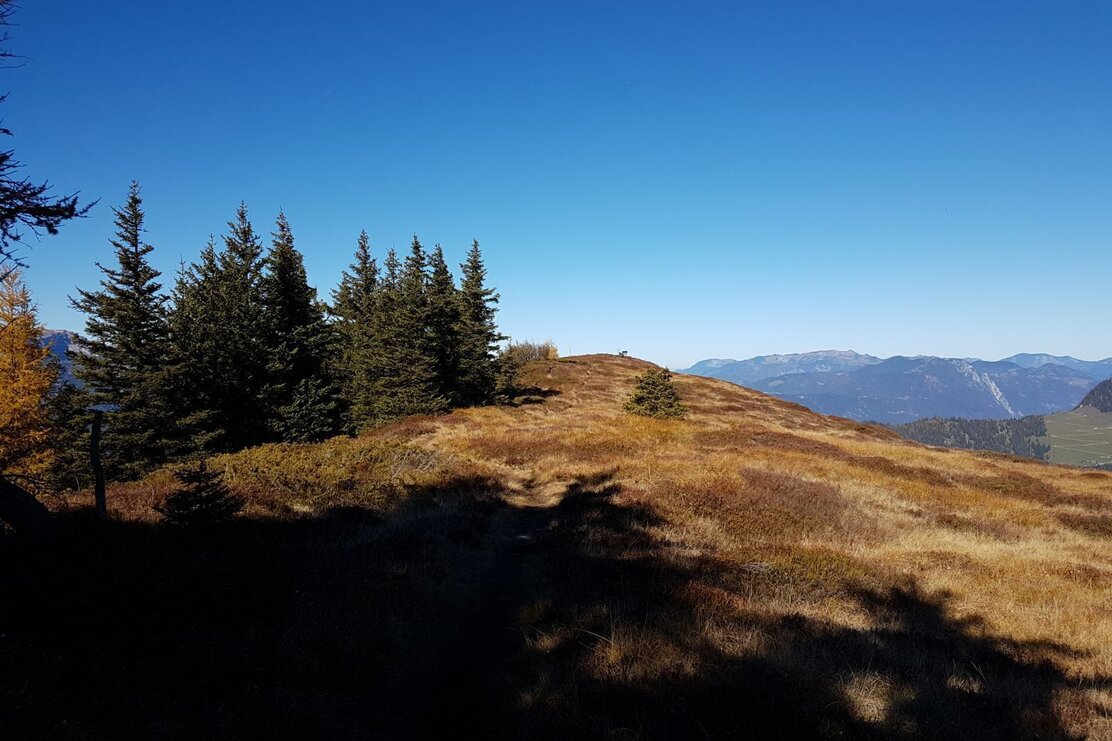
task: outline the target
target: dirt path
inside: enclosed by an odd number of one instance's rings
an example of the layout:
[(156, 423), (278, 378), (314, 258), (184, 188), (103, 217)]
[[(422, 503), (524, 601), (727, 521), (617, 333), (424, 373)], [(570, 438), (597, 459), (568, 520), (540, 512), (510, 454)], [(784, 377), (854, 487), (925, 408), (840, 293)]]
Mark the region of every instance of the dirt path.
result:
[(535, 483), (525, 477), (504, 496), (505, 504), (492, 513), (488, 529), (475, 551), (478, 556), (471, 582), (474, 605), (457, 623), (427, 694), (429, 706), (416, 714), (416, 728), (410, 728), (416, 736), (445, 737), (467, 728), (467, 735), (499, 733), (504, 728), (486, 726), (503, 721), (501, 710), (514, 706), (515, 693), (521, 689), (514, 676), (514, 666), (528, 646), (518, 620), (522, 610), (535, 600), (541, 586), (545, 541), (557, 520), (557, 510), (569, 486), (560, 482)]

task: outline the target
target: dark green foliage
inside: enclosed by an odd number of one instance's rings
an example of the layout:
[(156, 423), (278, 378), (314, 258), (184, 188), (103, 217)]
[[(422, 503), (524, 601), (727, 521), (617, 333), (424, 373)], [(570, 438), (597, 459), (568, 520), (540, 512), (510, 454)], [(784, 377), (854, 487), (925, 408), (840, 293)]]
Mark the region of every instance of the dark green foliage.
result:
[(163, 506), (157, 507), (167, 525), (178, 529), (195, 529), (209, 527), (229, 520), (243, 508), (244, 498), (234, 494), (223, 484), (220, 473), (208, 469), (203, 461), (174, 473), (181, 486), (167, 497)]
[(342, 385), (345, 416), (345, 429), (350, 433), (355, 433), (369, 417), (376, 390), (370, 362), (373, 351), (372, 321), (378, 284), (378, 266), (371, 254), (368, 235), (364, 230), (359, 236), (356, 253), (349, 271), (344, 271), (339, 286), (332, 294), (333, 302), (329, 312), (335, 317), (334, 326), (340, 337), (340, 348), (337, 365)]
[(313, 442), (337, 434), (342, 426), (338, 385), (330, 359), (335, 355), (339, 337), (324, 317), (324, 307), (317, 301), (316, 292), (308, 283), (302, 256), (294, 247), (293, 236), (285, 215), (279, 213), (271, 250), (266, 258), (260, 291), (263, 306), (267, 356), (267, 383), (263, 396), (268, 406), (269, 434), (274, 439), (293, 442)]
[(392, 249), (385, 260), (386, 275), (379, 289), (372, 324), (372, 350), (367, 364), (375, 381), (375, 396), (371, 400), (368, 417), (363, 424), (380, 424), (406, 415), (439, 413), (446, 410), (447, 402), (440, 392), (437, 381), (435, 352), (430, 331), (430, 314), (427, 288), (426, 255), (416, 235), (404, 265), (400, 265)]
[(337, 317), (337, 324), (345, 329), (368, 321), (372, 312), (375, 292), (378, 282), (378, 266), (371, 254), (369, 236), (363, 230), (358, 238), (356, 251), (350, 269), (343, 271), (339, 286), (332, 292), (333, 302), (331, 313)]
[[(265, 255), (242, 202), (219, 249), (211, 238), (195, 262), (181, 268), (170, 300), (160, 295), (155, 273), (141, 260), (151, 249), (139, 241), (143, 217), (135, 185), (127, 208), (118, 213), (120, 270), (106, 273), (137, 296), (115, 313), (131, 321), (127, 335), (105, 321), (109, 281), (101, 293), (81, 292), (80, 306), (91, 312), (89, 357), (80, 376), (97, 395), (88, 398), (109, 408), (106, 438), (113, 434), (128, 443), (109, 446), (110, 478), (132, 477), (162, 462), (239, 449), (271, 441), (312, 442), (343, 432), (352, 433), (408, 415), (439, 413), (456, 406), (491, 402), (496, 392), (499, 364), (494, 354), (502, 338), (493, 322), (497, 295), (485, 286), (485, 270), (477, 242), (472, 245), (457, 288), (439, 244), (429, 256), (416, 236), (403, 265), (391, 249), (380, 273), (365, 232), (360, 235), (354, 261), (334, 293), (331, 308), (317, 300), (285, 214), (279, 214), (270, 250)], [(148, 373), (128, 385), (147, 416), (134, 423), (131, 398), (103, 380), (123, 370)], [(59, 414), (73, 415), (74, 392), (59, 398)], [(144, 311), (124, 311), (136, 305)]]
[(92, 399), (87, 391), (65, 381), (56, 387), (48, 400), (48, 411), (52, 432), (52, 443), (54, 459), (49, 475), (51, 488), (58, 491), (75, 490), (92, 487), (93, 481), (89, 450)]
[(332, 312), (344, 346), (339, 364), (343, 374), (345, 395), (350, 405), (349, 432), (410, 414), (435, 413), (458, 406), (491, 402), (496, 392), (498, 379), (497, 344), (503, 339), (493, 322), (497, 295), (484, 285), (485, 271), (477, 243), (473, 244), (463, 271), (462, 287), (457, 288), (439, 244), (428, 256), (416, 236), (403, 265), (391, 249), (384, 262), (382, 276), (371, 256), (365, 232), (360, 239), (354, 262), (334, 294)]
[(218, 389), (213, 386), (213, 369), (207, 365), (218, 353), (219, 332), (209, 325), (209, 316), (219, 308), (218, 293), (219, 267), (216, 247), (211, 237), (196, 263), (179, 271), (173, 295), (173, 309), (170, 315), (170, 358), (167, 371), (168, 386), (173, 392), (177, 434), (174, 440), (176, 451), (181, 455), (194, 455), (220, 449), (225, 438), (216, 409)]
[(499, 383), (499, 369), (496, 357), (499, 343), (506, 338), (497, 329), (495, 318), (499, 296), (495, 291), (485, 285), (486, 271), (478, 241), (473, 241), (465, 263), (461, 267), (460, 308), (458, 336), (458, 374), (456, 398), (461, 405), (473, 405), (489, 403), (495, 396)]
[(269, 344), (262, 292), (262, 247), (249, 221), (245, 205), (241, 204), (224, 240), (224, 249), (218, 253), (211, 241), (202, 252), (200, 260), (179, 274), (171, 323), (174, 382), (184, 407), (180, 416), (189, 417), (198, 433), (189, 434), (189, 449), (237, 450), (270, 439), (269, 405), (265, 397), (268, 379)]
[(463, 378), (460, 371), (461, 357), (461, 299), (446, 262), (440, 245), (436, 245), (429, 260), (430, 272), (426, 289), (427, 317), (430, 353), (432, 357), (436, 388), (450, 406), (458, 406), (463, 400), (464, 395), (460, 387)]
[(1018, 419), (988, 420), (949, 418), (930, 418), (892, 427), (905, 438), (926, 444), (941, 447), (993, 451), (1024, 457), (1046, 460), (1049, 454), (1050, 446), (1040, 441), (1048, 434), (1043, 416), (1029, 416)]
[(1106, 413), (1112, 412), (1112, 379), (1106, 380), (1099, 384), (1088, 393), (1077, 407), (1091, 407)]
[(110, 409), (103, 445), (106, 468), (110, 478), (133, 478), (152, 469), (167, 457), (170, 418), (165, 373), (169, 351), (169, 327), (165, 296), (161, 294), (160, 274), (146, 260), (153, 247), (142, 241), (144, 217), (139, 185), (133, 181), (124, 207), (115, 211), (116, 237), (111, 240), (118, 265), (115, 269), (97, 265), (104, 274), (98, 291), (78, 290), (78, 298), (71, 300), (74, 307), (86, 314), (85, 335), (77, 340), (80, 351), (73, 355), (75, 376), (83, 382), (90, 402)]
[(623, 409), (628, 413), (659, 418), (683, 418), (689, 410), (681, 403), (670, 372), (665, 368), (653, 368), (638, 377), (635, 388)]

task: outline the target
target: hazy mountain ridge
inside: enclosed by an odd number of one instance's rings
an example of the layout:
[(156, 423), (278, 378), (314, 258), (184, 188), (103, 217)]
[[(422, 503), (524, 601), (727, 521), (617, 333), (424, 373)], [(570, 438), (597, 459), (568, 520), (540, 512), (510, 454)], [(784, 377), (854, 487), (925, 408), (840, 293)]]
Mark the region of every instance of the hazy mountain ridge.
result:
[(69, 352), (78, 336), (77, 333), (67, 330), (56, 330), (46, 329), (43, 333), (43, 345), (49, 348), (52, 354), (57, 360), (61, 371), (59, 380), (77, 385), (81, 385), (72, 374), (72, 361)]
[(854, 351), (826, 350), (795, 354), (775, 354), (755, 357), (743, 360), (721, 359), (711, 359), (700, 361), (689, 368), (678, 371), (695, 375), (703, 375), (746, 385), (762, 380), (790, 374), (811, 372), (824, 373), (845, 371), (881, 362), (881, 358), (860, 354)]
[(1069, 356), (1058, 356), (1046, 354), (1037, 354), (1022, 353), (1003, 359), (1003, 362), (1010, 362), (1025, 368), (1036, 368), (1048, 365), (1054, 365), (1063, 366), (1084, 373), (1097, 380), (1112, 378), (1112, 358), (1092, 361), (1082, 360)]
[(817, 412), (896, 425), (930, 417), (1004, 419), (1053, 413), (1074, 408), (1097, 383), (1112, 375), (1112, 360), (1083, 361), (1068, 357), (1028, 354), (997, 361), (928, 356), (880, 358), (848, 351), (824, 351), (794, 355), (763, 356), (732, 363), (698, 364), (684, 371), (739, 383), (806, 406)]

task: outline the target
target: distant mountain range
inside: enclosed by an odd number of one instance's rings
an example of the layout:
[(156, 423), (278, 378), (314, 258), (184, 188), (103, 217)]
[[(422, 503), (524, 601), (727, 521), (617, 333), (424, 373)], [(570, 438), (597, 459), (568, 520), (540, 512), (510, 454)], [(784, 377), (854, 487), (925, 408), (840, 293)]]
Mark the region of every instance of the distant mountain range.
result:
[(881, 358), (849, 351), (819, 351), (799, 354), (757, 356), (746, 360), (720, 359), (711, 359), (700, 361), (691, 367), (678, 372), (717, 378), (742, 385), (749, 385), (756, 382), (789, 374), (808, 373), (823, 373), (847, 371), (882, 362)]
[(1112, 358), (1095, 361), (1080, 360), (1069, 356), (1056, 356), (1045, 354), (1018, 354), (1004, 359), (1005, 362), (1011, 362), (1024, 368), (1036, 368), (1048, 365), (1059, 365), (1078, 371), (1098, 380), (1112, 378)]
[(76, 333), (66, 330), (48, 330), (44, 330), (44, 339), (43, 344), (48, 347), (59, 363), (61, 369), (60, 380), (74, 384), (80, 385), (72, 373), (72, 361), (68, 352), (77, 336)]
[(806, 406), (817, 412), (866, 421), (898, 424), (931, 417), (1002, 419), (1048, 414), (1073, 408), (1101, 381), (1112, 377), (1112, 358), (1094, 362), (1042, 354), (1023, 354), (997, 361), (926, 356), (881, 358), (849, 351), (821, 351), (801, 354), (764, 356), (743, 360), (717, 359), (704, 360), (681, 372), (729, 380)]

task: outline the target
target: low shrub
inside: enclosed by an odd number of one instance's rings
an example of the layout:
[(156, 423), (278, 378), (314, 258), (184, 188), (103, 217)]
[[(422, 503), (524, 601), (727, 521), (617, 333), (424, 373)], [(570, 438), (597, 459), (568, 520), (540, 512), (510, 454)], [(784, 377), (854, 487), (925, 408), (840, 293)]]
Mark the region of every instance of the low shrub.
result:
[(180, 529), (194, 529), (207, 527), (229, 520), (243, 508), (245, 502), (244, 498), (232, 493), (222, 481), (222, 473), (209, 469), (203, 461), (195, 465), (179, 470), (174, 474), (181, 487), (168, 495), (163, 505), (156, 507), (163, 517), (166, 525)]
[(550, 339), (543, 342), (522, 341), (518, 342), (511, 341), (501, 352), (500, 359), (504, 362), (508, 362), (518, 367), (535, 360), (558, 360), (559, 354), (556, 346)]
[(688, 410), (680, 401), (669, 369), (653, 368), (638, 377), (635, 389), (624, 406), (625, 411), (629, 413), (658, 418), (683, 418)]
[(497, 386), (498, 394), (504, 398), (512, 397), (519, 390), (520, 382), (520, 373), (529, 363), (540, 360), (558, 360), (559, 354), (556, 346), (550, 339), (540, 343), (527, 341), (517, 342), (511, 341), (501, 352), (498, 359), (499, 376)]

